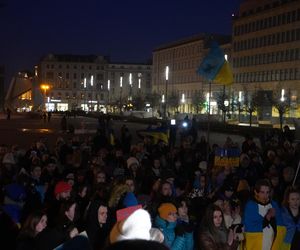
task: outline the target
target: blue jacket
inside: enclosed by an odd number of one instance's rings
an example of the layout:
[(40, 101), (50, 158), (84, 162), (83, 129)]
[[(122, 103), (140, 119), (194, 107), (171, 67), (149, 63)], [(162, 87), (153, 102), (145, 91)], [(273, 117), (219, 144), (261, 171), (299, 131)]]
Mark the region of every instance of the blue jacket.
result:
[(284, 239), (284, 243), (289, 244), (291, 244), (296, 230), (300, 231), (300, 220), (299, 218), (296, 224), (295, 222), (287, 208), (283, 207), (282, 212), (283, 223), (287, 230), (287, 231), (286, 235)]
[(159, 228), (162, 232), (164, 236), (164, 244), (165, 244), (172, 250), (192, 250), (194, 245), (193, 238), (193, 234), (191, 233), (186, 233), (185, 232), (183, 236), (176, 236), (175, 233), (176, 222), (168, 222), (157, 216), (155, 219), (155, 226)]

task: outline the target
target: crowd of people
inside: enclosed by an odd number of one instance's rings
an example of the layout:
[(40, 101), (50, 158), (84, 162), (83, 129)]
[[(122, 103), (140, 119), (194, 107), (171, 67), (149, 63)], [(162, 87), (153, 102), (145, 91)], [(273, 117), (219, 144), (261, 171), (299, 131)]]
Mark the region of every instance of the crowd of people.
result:
[[(276, 133), (272, 131), (266, 135), (261, 147), (256, 144), (251, 136), (247, 136), (241, 146), (234, 142), (228, 137), (223, 145), (208, 145), (205, 137), (197, 138), (197, 134), (183, 136), (179, 145), (168, 145), (161, 140), (154, 143), (150, 134), (133, 145), (129, 129), (124, 125), (120, 137), (112, 141), (105, 125), (99, 121), (98, 131), (95, 136), (82, 139), (73, 134), (68, 135), (68, 139), (58, 138), (54, 147), (49, 147), (44, 137), (24, 149), (16, 145), (0, 145), (0, 244), (7, 249), (27, 250), (74, 249), (145, 249), (198, 250), (245, 249), (250, 250), (289, 249), (293, 250), (300, 249), (300, 195), (297, 168), (300, 157), (300, 147), (286, 131)], [(233, 167), (229, 164), (221, 167), (215, 166), (215, 151), (218, 147), (229, 149), (240, 149), (239, 166)]]

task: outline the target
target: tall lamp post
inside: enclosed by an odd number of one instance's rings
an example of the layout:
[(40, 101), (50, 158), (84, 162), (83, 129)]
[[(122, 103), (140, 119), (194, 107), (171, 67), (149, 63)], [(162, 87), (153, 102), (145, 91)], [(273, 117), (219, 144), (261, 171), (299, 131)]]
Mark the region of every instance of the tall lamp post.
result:
[[(94, 79), (93, 75), (91, 75), (90, 84), (91, 88), (93, 88), (94, 83)], [(94, 110), (91, 110), (92, 108), (93, 99), (91, 95), (91, 98), (89, 102), (90, 104), (89, 111), (92, 111)]]
[(131, 101), (132, 101), (132, 73), (130, 73), (129, 76), (129, 89), (130, 87), (129, 92), (129, 96), (128, 100)]
[(164, 97), (165, 101), (164, 106), (164, 117), (166, 120), (167, 116), (167, 108), (168, 92), (168, 88), (169, 72), (169, 66), (166, 66), (165, 73), (165, 93)]
[(142, 74), (140, 73), (138, 73), (138, 86), (139, 94), (141, 94), (141, 80)]
[(123, 80), (123, 76), (120, 76), (120, 101), (119, 99), (120, 105), (120, 112), (121, 114), (122, 106), (122, 94)]
[(47, 94), (47, 90), (49, 90), (50, 86), (46, 84), (43, 84), (39, 87), (43, 90), (44, 98), (45, 110), (47, 110), (46, 104), (46, 100), (47, 96), (46, 96)]
[(84, 111), (86, 111), (87, 101), (87, 96), (86, 98), (87, 92), (87, 88), (86, 90), (87, 86), (87, 80), (85, 77), (84, 80), (83, 85), (85, 93), (84, 96)]
[(108, 78), (107, 87), (108, 92), (107, 105), (107, 109), (108, 109), (110, 101), (110, 81)]

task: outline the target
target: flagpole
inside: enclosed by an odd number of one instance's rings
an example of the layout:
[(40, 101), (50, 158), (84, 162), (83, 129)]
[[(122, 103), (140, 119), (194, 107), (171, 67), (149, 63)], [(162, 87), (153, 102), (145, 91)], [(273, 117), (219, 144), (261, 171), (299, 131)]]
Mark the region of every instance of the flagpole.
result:
[(299, 160), (297, 169), (293, 182), (292, 186), (294, 187), (296, 182), (296, 180), (298, 176), (300, 165), (300, 160)]
[(211, 103), (210, 105), (211, 99), (211, 79), (209, 82), (209, 87), (208, 104), (208, 108), (207, 125), (207, 157), (206, 155), (207, 159), (207, 164), (209, 164), (209, 157), (210, 141), (210, 112), (211, 108), (210, 110)]

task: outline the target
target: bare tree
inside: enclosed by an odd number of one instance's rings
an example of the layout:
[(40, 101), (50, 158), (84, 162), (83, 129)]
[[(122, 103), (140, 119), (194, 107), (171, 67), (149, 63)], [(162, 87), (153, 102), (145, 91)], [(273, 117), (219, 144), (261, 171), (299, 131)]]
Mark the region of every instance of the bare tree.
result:
[(145, 106), (145, 102), (144, 98), (140, 95), (136, 95), (136, 97), (135, 95), (132, 101), (134, 110), (143, 110)]
[(256, 88), (254, 92), (250, 92), (245, 86), (244, 91), (244, 104), (243, 108), (249, 115), (249, 122), (250, 128), (252, 125), (252, 121), (253, 113), (257, 111), (259, 106), (260, 101), (259, 99), (258, 90), (257, 92)]
[(192, 105), (196, 111), (197, 115), (200, 112), (205, 108), (205, 104), (206, 100), (204, 95), (202, 91), (197, 92), (199, 93), (194, 93), (192, 97)]
[(284, 115), (290, 111), (291, 107), (291, 97), (290, 90), (286, 90), (284, 89), (282, 84), (280, 82), (276, 87), (273, 92), (271, 103), (273, 107), (277, 110), (279, 115), (280, 128), (282, 131), (283, 123), (283, 119)]
[(216, 97), (218, 108), (218, 109), (222, 111), (222, 114), (223, 118), (222, 119), (224, 124), (226, 120), (226, 114), (229, 110), (229, 106), (225, 104), (226, 99), (228, 102), (228, 95), (227, 95), (225, 90), (225, 86), (224, 86), (222, 91), (217, 93)]
[(174, 92), (172, 92), (170, 96), (168, 96), (167, 100), (166, 100), (168, 104), (168, 106), (172, 108), (175, 112), (178, 112), (178, 109), (180, 104), (180, 100), (179, 95)]

